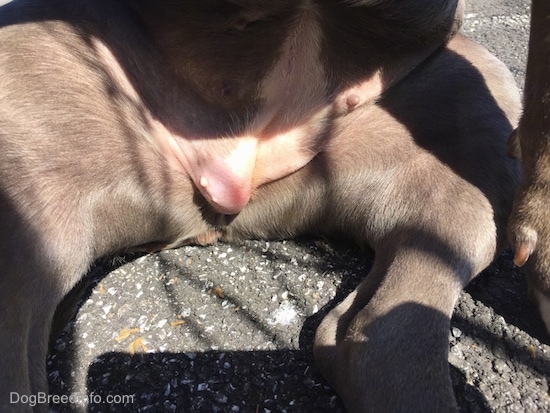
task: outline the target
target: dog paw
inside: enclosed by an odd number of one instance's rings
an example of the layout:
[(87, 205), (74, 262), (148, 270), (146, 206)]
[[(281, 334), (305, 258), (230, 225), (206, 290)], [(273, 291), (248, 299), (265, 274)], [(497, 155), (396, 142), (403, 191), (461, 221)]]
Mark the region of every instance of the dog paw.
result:
[(519, 266), (523, 266), (531, 257), (538, 260), (543, 265), (547, 266), (550, 271), (550, 182), (542, 181), (534, 177), (525, 176), (515, 200), (513, 209), (509, 220), (508, 231), (509, 240), (514, 251), (514, 263)]

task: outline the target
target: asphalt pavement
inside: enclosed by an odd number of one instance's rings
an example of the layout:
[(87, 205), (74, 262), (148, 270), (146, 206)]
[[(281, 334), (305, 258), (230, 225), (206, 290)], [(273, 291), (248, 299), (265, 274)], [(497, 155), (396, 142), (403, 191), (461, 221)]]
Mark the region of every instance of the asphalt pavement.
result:
[[(369, 270), (373, 256), (350, 247), (313, 239), (276, 242), (255, 241), (199, 247), (192, 246), (139, 257), (125, 257), (98, 264), (87, 277), (87, 294), (80, 306), (77, 317), (54, 342), (48, 362), (51, 395), (72, 398), (53, 405), (53, 412), (323, 412), (345, 412), (339, 398), (323, 379), (313, 362), (312, 343), (315, 329), (326, 310), (349, 292)], [(514, 268), (508, 252), (475, 280), (462, 295), (454, 316), (450, 333), (449, 359), (457, 398), (463, 412), (526, 412), (549, 411), (550, 340), (534, 307), (529, 303), (522, 274)], [(525, 0), (471, 0), (468, 7), (464, 31), (489, 49), (508, 65), (520, 86), (523, 82), (528, 32), (529, 1)]]

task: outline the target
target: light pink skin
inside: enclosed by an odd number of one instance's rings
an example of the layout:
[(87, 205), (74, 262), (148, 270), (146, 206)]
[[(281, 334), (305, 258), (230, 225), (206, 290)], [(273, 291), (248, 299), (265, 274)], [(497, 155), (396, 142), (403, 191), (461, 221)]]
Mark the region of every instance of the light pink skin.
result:
[(205, 199), (220, 213), (231, 215), (240, 212), (248, 203), (255, 188), (293, 173), (308, 163), (323, 149), (322, 135), (330, 117), (345, 115), (359, 106), (378, 97), (384, 88), (381, 72), (377, 73), (343, 91), (334, 97), (327, 97), (326, 75), (319, 60), (320, 29), (314, 19), (304, 19), (303, 24), (296, 29), (298, 41), (289, 40), (285, 45), (281, 58), (265, 79), (261, 86), (262, 108), (250, 122), (244, 133), (224, 138), (190, 138), (180, 131), (172, 132), (157, 121), (152, 135), (171, 165), (177, 168), (183, 167)]
[[(331, 107), (325, 96), (322, 80), (324, 75), (314, 55), (316, 51), (302, 52), (312, 58), (296, 61), (290, 57), (281, 60), (280, 65), (286, 65), (280, 70), (274, 70), (264, 83), (263, 88), (265, 102), (261, 110), (250, 123), (245, 133), (229, 137), (202, 138), (189, 131), (172, 130), (144, 107), (150, 128), (144, 135), (166, 158), (170, 167), (191, 177), (195, 185), (209, 203), (219, 212), (225, 214), (235, 214), (241, 211), (248, 202), (254, 188), (271, 181), (279, 179), (299, 169), (309, 162), (321, 149), (316, 139), (324, 127), (323, 119), (330, 115)], [(109, 48), (99, 41), (94, 46), (109, 70), (129, 99), (139, 102), (139, 95), (124, 73), (123, 69)], [(296, 53), (297, 47), (293, 46), (288, 55)], [(307, 66), (313, 63), (317, 64), (316, 68)], [(319, 86), (311, 87), (312, 81)], [(181, 113), (182, 118), (188, 115)]]
[[(380, 92), (377, 81), (372, 84), (370, 79), (358, 86), (339, 95), (334, 103), (318, 101), (313, 105), (317, 109), (312, 113), (299, 114), (305, 118), (302, 123), (288, 127), (283, 122), (288, 113), (276, 114), (266, 127), (252, 130), (246, 135), (219, 140), (213, 145), (207, 140), (196, 140), (191, 142), (192, 150), (189, 150), (189, 141), (178, 136), (163, 136), (172, 150), (167, 156), (174, 156), (192, 178), (195, 184), (207, 201), (219, 212), (225, 214), (236, 214), (246, 206), (254, 189), (269, 182), (282, 178), (303, 167), (323, 149), (316, 139), (322, 133), (325, 119), (335, 113), (343, 115), (353, 110), (372, 96), (378, 96)], [(270, 126), (277, 131), (272, 135), (269, 130)], [(281, 101), (280, 106), (285, 106)]]

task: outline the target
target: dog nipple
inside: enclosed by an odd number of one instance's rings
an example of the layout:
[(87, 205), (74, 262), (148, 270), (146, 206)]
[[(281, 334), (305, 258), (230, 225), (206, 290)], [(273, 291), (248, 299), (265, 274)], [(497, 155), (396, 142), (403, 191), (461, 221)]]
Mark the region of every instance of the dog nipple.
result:
[(346, 99), (346, 104), (348, 107), (348, 109), (353, 109), (360, 104), (360, 97), (356, 94), (350, 94)]

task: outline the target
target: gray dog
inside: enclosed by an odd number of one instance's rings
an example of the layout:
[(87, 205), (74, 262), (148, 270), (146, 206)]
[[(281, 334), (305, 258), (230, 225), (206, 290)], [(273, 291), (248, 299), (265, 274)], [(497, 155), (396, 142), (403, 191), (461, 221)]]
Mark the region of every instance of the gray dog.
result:
[[(16, 0), (0, 9), (0, 355), (0, 411), (30, 412), (31, 406), (10, 402), (10, 394), (33, 395), (47, 391), (45, 361), (52, 317), (57, 305), (96, 259), (132, 248), (149, 252), (197, 240), (288, 237), (303, 234), (344, 237), (376, 250), (375, 266), (360, 286), (326, 317), (316, 333), (315, 357), (323, 373), (341, 396), (349, 411), (456, 411), (457, 407), (451, 387), (447, 360), (449, 319), (461, 289), (492, 261), (504, 243), (506, 222), (519, 178), (516, 162), (506, 156), (506, 142), (519, 116), (519, 97), (509, 71), (484, 49), (458, 34), (463, 4), (456, 0), (348, 0), (192, 0), (188, 1)], [(48, 405), (41, 404), (34, 411), (48, 411)]]
[(533, 0), (531, 14), (531, 27), (524, 99), (525, 107), (518, 129), (510, 136), (509, 145), (511, 154), (522, 159), (523, 177), (509, 224), (509, 239), (515, 250), (514, 262), (520, 266), (525, 265), (525, 271), (529, 284), (530, 298), (537, 304), (548, 331), (550, 332), (550, 210), (548, 206), (550, 199), (550, 73), (550, 28), (547, 24), (550, 20), (550, 3), (545, 0)]

